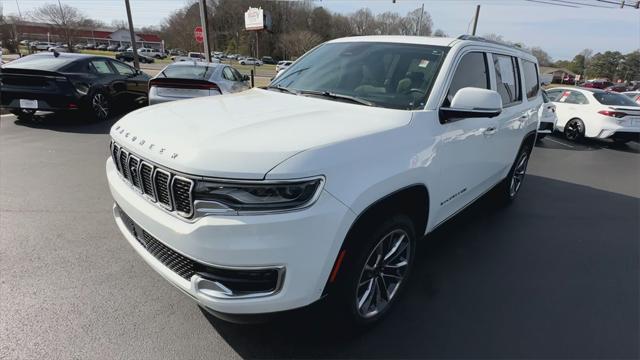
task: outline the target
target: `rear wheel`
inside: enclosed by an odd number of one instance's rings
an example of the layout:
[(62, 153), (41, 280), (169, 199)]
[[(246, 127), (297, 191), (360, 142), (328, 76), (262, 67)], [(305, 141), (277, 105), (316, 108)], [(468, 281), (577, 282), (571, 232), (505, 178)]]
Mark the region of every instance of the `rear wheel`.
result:
[(564, 128), (564, 135), (568, 140), (576, 142), (581, 140), (584, 138), (585, 130), (585, 126), (581, 119), (572, 119), (568, 121)]
[(111, 104), (106, 94), (101, 91), (97, 91), (91, 96), (90, 103), (92, 114), (95, 119), (99, 121), (104, 121), (108, 119), (111, 114)]
[(500, 184), (497, 188), (497, 194), (500, 198), (501, 201), (508, 204), (516, 198), (520, 190), (525, 178), (529, 159), (532, 148), (529, 144), (525, 144), (521, 148), (512, 167), (507, 176)]

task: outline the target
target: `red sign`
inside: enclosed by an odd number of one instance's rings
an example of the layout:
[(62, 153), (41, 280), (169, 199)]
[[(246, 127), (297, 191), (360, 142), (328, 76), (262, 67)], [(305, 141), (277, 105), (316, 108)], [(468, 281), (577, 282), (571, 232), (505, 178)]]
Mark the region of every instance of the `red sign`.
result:
[(203, 30), (201, 26), (197, 26), (194, 30), (194, 34), (195, 40), (199, 43), (203, 43), (204, 38), (203, 34)]

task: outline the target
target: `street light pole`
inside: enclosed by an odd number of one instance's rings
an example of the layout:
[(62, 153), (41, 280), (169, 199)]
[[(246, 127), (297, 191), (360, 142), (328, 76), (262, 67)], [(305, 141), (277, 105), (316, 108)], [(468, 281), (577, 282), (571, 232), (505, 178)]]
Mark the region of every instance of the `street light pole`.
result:
[(139, 70), (140, 68), (138, 55), (137, 50), (137, 46), (136, 41), (131, 12), (129, 0), (125, 0), (126, 9), (130, 34), (132, 51), (133, 51), (134, 65), (135, 68)]
[(199, 0), (200, 12), (201, 22), (201, 26), (203, 30), (203, 42), (204, 46), (205, 58), (207, 62), (211, 62), (211, 56), (209, 39), (208, 32), (208, 22), (207, 13), (206, 0)]

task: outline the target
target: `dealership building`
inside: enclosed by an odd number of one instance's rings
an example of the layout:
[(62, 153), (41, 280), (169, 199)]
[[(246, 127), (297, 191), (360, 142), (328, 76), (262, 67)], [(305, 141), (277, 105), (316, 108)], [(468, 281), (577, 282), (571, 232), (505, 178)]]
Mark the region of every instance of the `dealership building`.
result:
[[(61, 30), (50, 24), (21, 21), (19, 22), (10, 22), (3, 24), (0, 30), (4, 33), (11, 33), (20, 41), (24, 40), (35, 41), (64, 42), (64, 37)], [(82, 44), (90, 43), (98, 45), (104, 44), (109, 45), (122, 45), (129, 46), (131, 43), (130, 31), (126, 29), (104, 28), (81, 28), (73, 30), (73, 36), (75, 43)], [(154, 48), (164, 50), (164, 41), (156, 34), (152, 34), (136, 32), (135, 39), (138, 47)]]

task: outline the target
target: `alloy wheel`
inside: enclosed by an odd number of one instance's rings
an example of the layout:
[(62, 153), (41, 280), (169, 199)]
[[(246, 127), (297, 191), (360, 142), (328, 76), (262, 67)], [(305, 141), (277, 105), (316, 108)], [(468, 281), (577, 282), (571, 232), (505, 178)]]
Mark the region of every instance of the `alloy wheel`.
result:
[(584, 130), (581, 122), (577, 120), (571, 120), (565, 127), (565, 134), (567, 138), (568, 139), (573, 141), (578, 139), (578, 138), (582, 136)]
[(96, 93), (92, 99), (92, 107), (97, 118), (101, 120), (104, 120), (108, 118), (110, 109), (109, 107), (109, 103), (105, 95), (101, 93)]
[(356, 305), (359, 315), (365, 318), (370, 318), (382, 312), (391, 303), (407, 273), (410, 253), (410, 238), (406, 231), (401, 229), (395, 229), (387, 234), (378, 242), (369, 255), (362, 270), (358, 281), (356, 293)]
[(529, 157), (527, 152), (523, 152), (519, 159), (512, 175), (509, 190), (509, 194), (512, 198), (516, 195), (520, 188), (525, 176), (528, 161), (528, 157)]

